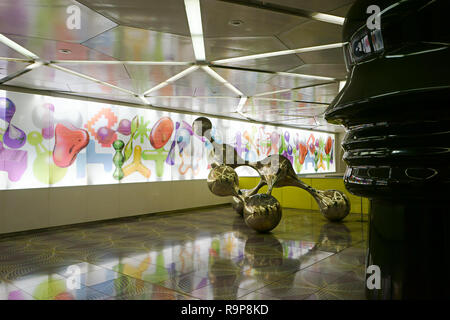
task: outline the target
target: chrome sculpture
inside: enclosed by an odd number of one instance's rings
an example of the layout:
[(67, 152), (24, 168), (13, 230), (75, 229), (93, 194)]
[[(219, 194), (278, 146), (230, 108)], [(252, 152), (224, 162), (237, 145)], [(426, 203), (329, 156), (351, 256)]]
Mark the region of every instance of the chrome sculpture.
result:
[[(347, 197), (343, 192), (336, 190), (329, 190), (323, 191), (315, 189), (301, 181), (297, 176), (290, 161), (282, 155), (271, 155), (261, 161), (253, 162), (246, 161), (240, 157), (232, 146), (224, 144), (218, 144), (211, 135), (212, 124), (208, 118), (200, 117), (193, 122), (193, 129), (196, 135), (204, 137), (212, 146), (209, 150), (208, 157), (212, 168), (207, 179), (207, 183), (211, 192), (218, 196), (233, 196), (233, 209), (244, 218), (245, 223), (251, 228), (259, 232), (269, 232), (279, 224), (282, 214), (282, 208), (277, 199), (271, 195), (273, 188), (288, 186), (298, 187), (310, 193), (317, 203), (323, 216), (331, 221), (340, 221), (350, 213), (350, 203)], [(234, 169), (241, 166), (248, 166), (256, 170), (260, 177), (260, 181), (254, 189), (239, 189), (239, 177)], [(259, 190), (267, 184), (269, 190), (264, 194), (258, 194)]]

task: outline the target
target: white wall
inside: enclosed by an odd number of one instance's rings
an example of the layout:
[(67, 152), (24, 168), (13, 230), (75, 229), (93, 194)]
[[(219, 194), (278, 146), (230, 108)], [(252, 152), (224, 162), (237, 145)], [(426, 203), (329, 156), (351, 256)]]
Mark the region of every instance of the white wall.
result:
[(346, 133), (344, 132), (343, 132), (336, 133), (335, 149), (336, 151), (335, 157), (336, 165), (336, 173), (344, 174), (346, 170), (347, 166), (345, 162), (343, 160), (344, 151), (341, 145)]
[(187, 180), (183, 181), (176, 181), (103, 185), (66, 187), (13, 190), (0, 191), (0, 234), (86, 222), (159, 212), (230, 203), (230, 197), (219, 197), (212, 194), (207, 187), (206, 180)]

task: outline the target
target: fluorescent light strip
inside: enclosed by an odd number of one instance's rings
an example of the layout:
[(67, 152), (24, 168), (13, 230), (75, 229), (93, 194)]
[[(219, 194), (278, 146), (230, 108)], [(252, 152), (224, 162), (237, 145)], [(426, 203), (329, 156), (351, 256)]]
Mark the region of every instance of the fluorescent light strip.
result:
[(344, 43), (333, 43), (335, 44), (330, 44), (317, 46), (309, 47), (294, 49), (280, 51), (270, 52), (245, 56), (238, 57), (218, 60), (211, 62), (213, 63), (222, 64), (235, 62), (249, 60), (265, 58), (284, 55), (300, 53), (311, 52), (331, 49), (343, 47)]
[(197, 61), (205, 61), (206, 59), (204, 41), (203, 37), (202, 22), (200, 6), (200, 0), (184, 0), (185, 8), (192, 41), (194, 52), (195, 57)]
[(8, 38), (2, 34), (0, 34), (0, 42), (1, 42), (11, 48), (23, 55), (31, 59), (36, 60), (40, 58), (35, 54), (18, 44), (12, 40)]
[(232, 91), (236, 93), (236, 94), (240, 96), (244, 96), (244, 94), (242, 92), (232, 85), (226, 80), (212, 69), (210, 67), (206, 66), (202, 66), (202, 69), (208, 73), (211, 76), (224, 85)]
[(322, 13), (315, 13), (311, 14), (311, 17), (316, 20), (325, 22), (339, 25), (343, 25), (345, 20), (345, 18), (333, 15), (326, 14)]
[(135, 96), (137, 94), (129, 90), (121, 88), (111, 84), (92, 77), (86, 75), (57, 65), (49, 64), (48, 66), (53, 68), (70, 74), (94, 82), (116, 89), (125, 93), (130, 94)]
[(200, 67), (198, 66), (192, 66), (188, 68), (170, 78), (163, 82), (148, 90), (143, 93), (144, 96), (148, 95), (150, 93), (160, 89), (181, 78), (194, 71), (198, 69)]
[(234, 96), (151, 96), (151, 98), (167, 98), (184, 99), (236, 99), (236, 97)]
[(19, 62), (26, 63), (33, 63), (34, 61), (35, 60), (30, 60), (17, 58), (1, 57), (0, 56), (0, 60), (3, 61)]
[(310, 101), (296, 100), (286, 99), (270, 98), (254, 97), (253, 100), (270, 101), (288, 102), (301, 103), (305, 103), (321, 105), (322, 106), (313, 106), (307, 108), (317, 108), (330, 105), (329, 104), (329, 103), (318, 102)]
[(149, 101), (142, 95), (138, 95), (137, 97), (146, 105), (150, 105)]
[(244, 97), (246, 96), (242, 97), (241, 98), (239, 102), (238, 106), (236, 110), (236, 112), (241, 113), (244, 106), (247, 101), (248, 97)]
[(295, 73), (281, 72), (275, 72), (275, 74), (283, 76), (297, 77), (306, 79), (317, 80), (322, 80), (333, 81), (337, 80), (335, 78), (319, 76), (311, 75), (299, 74)]
[(0, 78), (0, 84), (2, 84), (12, 80), (41, 66), (44, 64), (42, 61), (37, 61), (33, 63), (28, 65), (24, 68), (12, 74), (10, 74), (2, 78)]
[(129, 65), (149, 65), (174, 66), (179, 66), (192, 65), (192, 62), (182, 62), (164, 61), (158, 62), (160, 61), (117, 61), (119, 60), (106, 61), (98, 60), (100, 61), (88, 60), (55, 60), (50, 62), (54, 64), (97, 64), (118, 65), (122, 64)]

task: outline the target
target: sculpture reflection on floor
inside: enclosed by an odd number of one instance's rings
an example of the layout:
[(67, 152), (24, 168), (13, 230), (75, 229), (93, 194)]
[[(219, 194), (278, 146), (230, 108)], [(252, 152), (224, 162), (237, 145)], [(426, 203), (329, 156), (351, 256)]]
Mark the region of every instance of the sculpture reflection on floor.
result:
[[(239, 156), (233, 147), (225, 144), (218, 144), (211, 135), (212, 125), (209, 119), (201, 117), (194, 120), (193, 127), (195, 134), (205, 137), (212, 145), (208, 156), (212, 168), (207, 179), (208, 186), (212, 193), (219, 196), (233, 196), (233, 208), (238, 214), (243, 215), (245, 223), (251, 228), (259, 232), (267, 232), (273, 229), (279, 224), (282, 214), (281, 206), (277, 199), (271, 195), (273, 188), (288, 186), (298, 187), (309, 192), (316, 201), (323, 216), (332, 221), (339, 221), (346, 217), (350, 211), (350, 203), (347, 197), (343, 192), (336, 190), (319, 191), (309, 186), (300, 180), (297, 176), (290, 161), (282, 155), (271, 155), (261, 161), (253, 162), (246, 161)], [(240, 166), (249, 166), (257, 171), (261, 179), (256, 187), (248, 190), (239, 188), (239, 178), (234, 169)], [(267, 193), (257, 194), (264, 185), (268, 186)]]

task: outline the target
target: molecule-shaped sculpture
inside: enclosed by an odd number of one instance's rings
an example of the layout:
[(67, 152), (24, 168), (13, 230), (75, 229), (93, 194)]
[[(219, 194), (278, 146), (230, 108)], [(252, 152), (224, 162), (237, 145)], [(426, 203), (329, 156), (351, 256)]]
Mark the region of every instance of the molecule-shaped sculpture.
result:
[[(282, 212), (281, 206), (276, 198), (271, 195), (273, 188), (288, 186), (295, 186), (308, 192), (316, 201), (323, 216), (332, 221), (340, 221), (350, 213), (350, 203), (347, 197), (343, 192), (336, 190), (329, 190), (323, 191), (315, 189), (301, 181), (297, 176), (290, 161), (282, 155), (271, 155), (261, 161), (253, 162), (246, 161), (239, 156), (233, 147), (225, 144), (221, 145), (215, 142), (211, 134), (212, 125), (209, 119), (201, 117), (195, 120), (193, 124), (194, 131), (197, 135), (205, 137), (213, 146), (208, 155), (212, 168), (207, 179), (207, 183), (211, 192), (219, 196), (233, 196), (233, 208), (238, 214), (243, 215), (245, 223), (251, 228), (259, 232), (267, 232), (275, 228), (280, 223)], [(249, 190), (239, 189), (239, 178), (234, 169), (240, 166), (249, 166), (257, 171), (261, 180), (255, 188)], [(269, 190), (264, 195), (257, 192), (266, 184)]]

